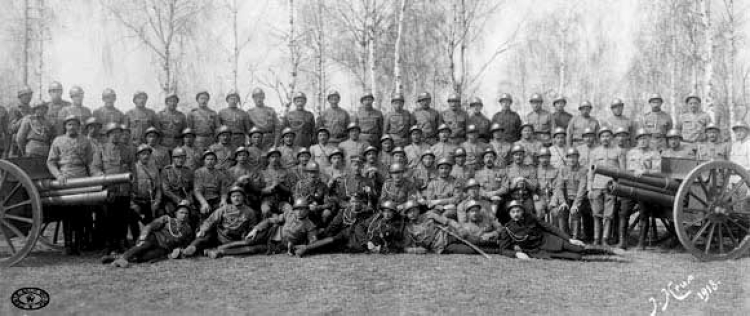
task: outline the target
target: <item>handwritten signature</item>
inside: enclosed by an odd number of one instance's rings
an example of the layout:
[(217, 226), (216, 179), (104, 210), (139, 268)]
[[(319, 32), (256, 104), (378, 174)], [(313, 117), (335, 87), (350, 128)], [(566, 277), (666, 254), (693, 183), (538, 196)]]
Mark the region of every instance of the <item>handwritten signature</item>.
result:
[[(654, 305), (650, 315), (656, 315), (659, 311), (666, 312), (672, 299), (679, 301), (683, 301), (695, 294), (696, 298), (704, 302), (708, 302), (711, 296), (718, 288), (721, 282), (719, 281), (710, 280), (698, 288), (691, 287), (691, 284), (695, 281), (695, 277), (692, 275), (688, 275), (688, 277), (684, 280), (677, 282), (670, 281), (665, 288), (662, 288), (660, 292), (664, 295), (664, 300), (660, 303), (655, 297), (649, 297), (648, 301)], [(660, 304), (661, 303), (661, 308), (659, 308)]]

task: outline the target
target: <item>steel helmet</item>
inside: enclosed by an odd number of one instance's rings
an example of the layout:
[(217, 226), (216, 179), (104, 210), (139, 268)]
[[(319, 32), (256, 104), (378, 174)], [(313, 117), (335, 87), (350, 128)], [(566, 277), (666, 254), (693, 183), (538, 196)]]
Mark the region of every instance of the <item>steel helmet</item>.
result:
[(431, 96), (430, 93), (426, 92), (423, 92), (419, 94), (417, 100), (418, 102), (424, 100), (431, 100)]
[(395, 164), (391, 164), (389, 168), (389, 173), (401, 173), (405, 171), (405, 167), (403, 164), (399, 163), (393, 163)]
[(303, 99), (307, 100), (305, 93), (299, 91), (295, 93), (293, 99), (291, 100), (295, 101), (297, 99)]
[(566, 135), (567, 133), (565, 129), (561, 127), (556, 127), (553, 131), (552, 135), (553, 137), (559, 134), (561, 134)]
[(666, 138), (678, 138), (682, 139), (682, 137), (681, 132), (677, 129), (670, 129), (666, 135)]
[(649, 103), (654, 100), (658, 100), (662, 102), (663, 102), (663, 99), (659, 93), (654, 93), (649, 96), (648, 101)]
[(539, 102), (539, 103), (543, 102), (543, 98), (541, 94), (539, 93), (535, 93), (530, 97), (529, 102)]
[(172, 157), (175, 157), (186, 156), (186, 152), (183, 148), (179, 147), (177, 147), (173, 149), (171, 155), (172, 153)]
[(572, 155), (580, 156), (580, 155), (579, 151), (575, 148), (569, 148), (566, 153), (566, 156), (574, 156)]
[[(267, 158), (275, 154), (280, 156), (281, 155), (281, 151), (276, 147), (270, 147), (266, 153), (265, 157)], [(301, 151), (297, 154), (297, 158), (302, 152), (302, 150), (300, 150)], [(308, 152), (309, 154), (309, 151)]]
[(397, 210), (397, 206), (396, 203), (390, 200), (386, 200), (380, 204), (380, 209), (382, 210), (386, 209), (391, 210)]
[(460, 102), (461, 100), (461, 98), (459, 94), (457, 93), (452, 93), (448, 96), (447, 101), (450, 102)]
[(636, 132), (635, 139), (638, 139), (645, 136), (651, 136), (650, 133), (648, 133), (646, 129), (642, 128), (639, 128)]
[(445, 157), (438, 160), (436, 166), (446, 165), (453, 166), (453, 162), (452, 159), (448, 158), (449, 157)]
[(507, 93), (502, 93), (498, 99), (498, 102), (508, 101), (512, 103), (513, 101), (513, 99), (511, 95)]
[(459, 148), (456, 148), (453, 154), (454, 157), (462, 156), (466, 156), (467, 154), (465, 149), (461, 147), (457, 147)]
[(314, 161), (310, 161), (305, 167), (305, 171), (308, 172), (319, 172), (320, 170), (319, 164)]
[(525, 150), (523, 146), (519, 145), (515, 145), (511, 148), (510, 153), (513, 154), (514, 154), (518, 152), (523, 153), (525, 153)]
[(480, 187), (480, 185), (478, 181), (473, 178), (469, 178), (464, 185), (464, 190), (466, 190), (472, 187)]
[(136, 154), (139, 154), (144, 151), (149, 151), (147, 152), (151, 153), (153, 152), (153, 148), (150, 146), (146, 144), (142, 144), (140, 145), (139, 145), (136, 151)]
[(308, 208), (309, 206), (307, 199), (303, 198), (297, 198), (298, 199), (295, 199), (292, 207), (294, 208), (292, 209)]
[(551, 156), (551, 151), (546, 147), (542, 147), (537, 154), (538, 157), (546, 156), (549, 157)]
[(584, 101), (580, 104), (578, 108), (581, 109), (586, 107), (593, 108), (592, 103), (590, 101), (586, 100)]
[(120, 130), (121, 132), (121, 128), (120, 125), (114, 122), (111, 122), (107, 124), (105, 130), (105, 134), (108, 134), (116, 130)]
[(483, 106), (483, 103), (481, 98), (477, 97), (472, 97), (469, 102), (469, 106), (471, 106), (478, 105)]

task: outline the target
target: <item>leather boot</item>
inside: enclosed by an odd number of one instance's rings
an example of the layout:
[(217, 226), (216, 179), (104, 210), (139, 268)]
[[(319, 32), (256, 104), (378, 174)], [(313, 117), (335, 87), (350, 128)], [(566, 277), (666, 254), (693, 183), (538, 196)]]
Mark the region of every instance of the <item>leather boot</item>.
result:
[(638, 243), (636, 247), (642, 250), (646, 249), (645, 248), (645, 243), (648, 232), (647, 231), (648, 222), (647, 224), (648, 219), (644, 216), (642, 216), (639, 221), (639, 236)]
[(561, 230), (567, 234), (571, 234), (570, 229), (568, 222), (568, 218), (564, 216), (560, 216), (558, 215), (555, 219), (557, 220), (558, 226)]
[(308, 252), (312, 250), (318, 249), (325, 246), (332, 244), (335, 240), (331, 237), (329, 237), (313, 242), (312, 244), (299, 246), (295, 249), (295, 254), (298, 258), (303, 256)]
[(594, 229), (593, 244), (596, 245), (601, 245), (602, 229), (602, 220), (599, 218), (594, 218)]
[(604, 219), (603, 222), (603, 234), (601, 240), (601, 245), (605, 246), (609, 245), (611, 229), (612, 220), (610, 219)]
[(627, 249), (628, 229), (629, 224), (626, 217), (621, 217), (619, 218), (618, 237), (618, 243), (615, 247), (622, 249)]
[(224, 249), (219, 250), (220, 253), (224, 255), (251, 255), (256, 254), (265, 253), (268, 249), (267, 245), (255, 245), (251, 246), (247, 246), (239, 247)]
[(579, 219), (573, 219), (572, 221), (571, 219), (572, 229), (572, 238), (575, 239), (580, 240), (581, 238), (580, 229), (581, 223)]

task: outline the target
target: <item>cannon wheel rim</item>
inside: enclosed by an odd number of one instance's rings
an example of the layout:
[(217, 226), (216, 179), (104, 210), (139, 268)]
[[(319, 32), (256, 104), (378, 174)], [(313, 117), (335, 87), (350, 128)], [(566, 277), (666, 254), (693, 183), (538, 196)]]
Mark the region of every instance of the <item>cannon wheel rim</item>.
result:
[[(17, 238), (25, 238), (23, 246), (19, 249), (8, 248), (12, 254), (8, 257), (0, 258), (0, 267), (8, 267), (17, 263), (26, 257), (33, 249), (37, 241), (40, 234), (43, 220), (42, 216), (42, 207), (38, 190), (26, 173), (16, 165), (4, 160), (0, 160), (0, 189), (6, 184), (9, 175), (18, 180), (18, 184), (7, 197), (3, 197), (0, 201), (0, 229), (2, 229), (2, 242), (12, 242), (6, 232), (12, 232)], [(16, 190), (24, 189), (28, 196), (28, 200), (23, 201), (10, 206), (6, 204), (9, 197), (14, 196)], [(6, 212), (25, 205), (30, 205), (32, 210), (30, 218), (9, 214)], [(13, 225), (13, 221), (19, 221), (26, 222), (32, 226), (25, 235), (17, 236), (21, 231)]]
[[(743, 187), (750, 192), (750, 173), (742, 167), (733, 162), (725, 161), (710, 161), (700, 165), (691, 171), (682, 182), (675, 198), (676, 202), (673, 209), (674, 225), (678, 238), (686, 250), (702, 261), (735, 259), (746, 253), (750, 247), (750, 229), (744, 225), (737, 225), (736, 216), (750, 216), (748, 213), (735, 212), (735, 206), (741, 202), (750, 202), (747, 195), (737, 201), (732, 200), (732, 196), (736, 194)], [(701, 209), (683, 205), (687, 198), (692, 199), (705, 207)], [(735, 238), (730, 228), (745, 229), (746, 236), (740, 238)], [(726, 179), (733, 176), (738, 176), (742, 179), (735, 185), (718, 179)], [(733, 242), (733, 246), (724, 252), (725, 238)], [(713, 243), (714, 248), (720, 248), (717, 253), (711, 251), (713, 239), (718, 239), (718, 243)], [(694, 193), (700, 190), (704, 192), (705, 200)], [(688, 219), (686, 213), (697, 214), (695, 218)], [(700, 248), (698, 243), (701, 239), (705, 242), (705, 246)], [(708, 179), (704, 179), (703, 174), (708, 174)]]

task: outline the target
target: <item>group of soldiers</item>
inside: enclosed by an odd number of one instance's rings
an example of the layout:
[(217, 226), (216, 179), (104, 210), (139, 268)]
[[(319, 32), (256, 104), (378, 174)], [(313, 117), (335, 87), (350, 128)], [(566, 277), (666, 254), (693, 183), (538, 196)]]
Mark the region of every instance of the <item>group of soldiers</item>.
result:
[[(516, 208), (534, 220), (533, 225), (564, 240), (564, 252), (584, 240), (601, 247), (616, 242), (618, 247), (627, 248), (628, 219), (633, 211), (649, 212), (647, 204), (613, 197), (606, 189), (611, 179), (590, 172), (594, 165), (640, 174), (660, 171), (661, 157), (690, 157), (701, 160), (727, 159), (750, 169), (750, 143), (745, 140), (750, 127), (743, 122), (731, 126), (737, 137), (733, 144), (723, 142), (720, 129), (701, 108), (701, 98), (691, 95), (684, 100), (688, 110), (675, 122), (661, 110), (663, 99), (657, 93), (647, 99), (652, 111), (634, 120), (623, 115), (624, 102), (616, 98), (610, 103), (611, 117), (601, 121), (591, 116), (592, 102), (580, 102), (576, 116), (566, 112), (567, 98), (560, 96), (552, 100), (553, 113), (543, 108), (543, 96), (535, 93), (528, 100), (533, 110), (523, 117), (511, 109), (515, 99), (504, 93), (498, 99), (502, 109), (490, 118), (482, 114), (483, 102), (479, 97), (470, 98), (466, 112), (459, 94), (447, 97), (448, 109), (441, 112), (434, 110), (430, 93), (419, 93), (415, 111), (407, 111), (403, 94), (393, 94), (388, 114), (373, 108), (374, 96), (368, 93), (360, 96), (361, 107), (352, 115), (339, 106), (340, 94), (332, 90), (327, 96), (328, 106), (318, 117), (306, 109), (307, 97), (300, 91), (293, 96), (293, 108), (281, 119), (265, 103), (262, 89), (252, 91), (255, 106), (244, 112), (238, 92), (230, 91), (226, 96), (226, 107), (217, 112), (207, 106), (211, 95), (204, 90), (195, 94), (196, 107), (186, 114), (176, 109), (181, 99), (173, 93), (165, 97), (165, 108), (157, 113), (146, 107), (148, 94), (137, 91), (133, 96), (134, 109), (124, 113), (115, 107), (116, 95), (110, 88), (102, 91), (103, 106), (93, 111), (82, 105), (84, 92), (79, 86), (69, 89), (72, 103), (62, 100), (62, 85), (53, 82), (49, 89), (51, 101), (31, 106), (32, 90), (18, 91), (19, 104), (6, 113), (0, 106), (0, 147), (6, 155), (46, 157), (50, 173), (60, 181), (80, 177), (131, 172), (134, 176), (133, 183), (116, 188), (116, 201), (104, 207), (91, 225), (106, 233), (100, 237), (108, 255), (125, 251), (128, 229), (137, 245), (120, 257), (119, 264), (145, 254), (168, 254), (174, 258), (191, 256), (202, 250), (209, 256), (273, 251), (278, 247), (301, 256), (317, 249), (335, 249), (390, 251), (421, 249), (441, 253), (473, 251), (477, 245), (488, 251), (488, 245), (514, 245), (516, 251), (524, 238), (511, 228)], [(75, 254), (88, 235), (71, 221), (65, 228), (67, 251)], [(643, 229), (638, 246), (644, 247)], [(270, 247), (273, 240), (281, 246)]]

